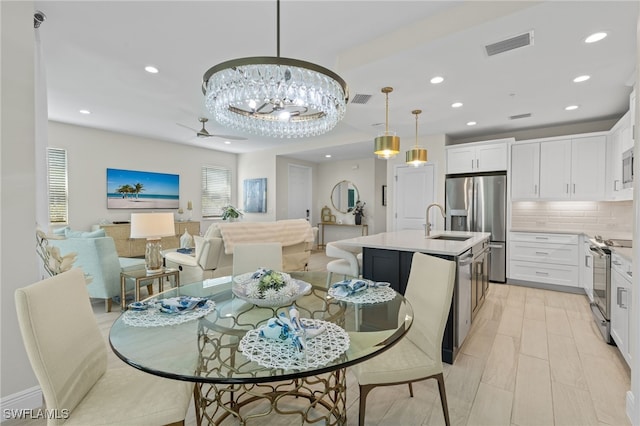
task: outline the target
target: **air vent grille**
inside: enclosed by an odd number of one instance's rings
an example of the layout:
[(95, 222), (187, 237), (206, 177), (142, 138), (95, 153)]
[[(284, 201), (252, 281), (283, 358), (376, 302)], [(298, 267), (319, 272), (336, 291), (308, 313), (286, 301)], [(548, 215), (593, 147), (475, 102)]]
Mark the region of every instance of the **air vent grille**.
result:
[(520, 35), (485, 46), (486, 51), (488, 56), (492, 56), (512, 50), (522, 47), (528, 46), (533, 43), (533, 31), (531, 31)]
[(509, 117), (510, 121), (511, 120), (526, 118), (531, 117), (532, 114), (530, 113), (526, 113), (524, 114), (514, 115)]
[(369, 101), (372, 96), (373, 95), (363, 94), (356, 94), (352, 99), (351, 103), (354, 104), (365, 104)]

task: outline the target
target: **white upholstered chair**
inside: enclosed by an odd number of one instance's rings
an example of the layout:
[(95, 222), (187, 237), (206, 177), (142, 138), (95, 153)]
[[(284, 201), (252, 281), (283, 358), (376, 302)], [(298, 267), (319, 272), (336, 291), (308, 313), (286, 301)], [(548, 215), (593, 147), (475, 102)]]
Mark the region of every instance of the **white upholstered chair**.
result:
[(69, 409), (69, 419), (47, 419), (47, 425), (166, 425), (183, 424), (192, 393), (193, 384), (158, 377), (139, 371), (132, 367), (107, 369), (107, 347), (91, 307), (83, 273), (78, 267), (66, 272), (17, 290), (15, 297), (18, 320), (24, 343), (31, 365), (42, 390), (47, 409), (61, 413)]
[(282, 244), (277, 243), (263, 243), (239, 244), (234, 246), (233, 251), (233, 275), (237, 275), (249, 272), (253, 272), (262, 267), (278, 271), (282, 271), (283, 266), (282, 253)]
[(334, 273), (343, 275), (344, 279), (348, 276), (356, 278), (360, 277), (362, 273), (362, 254), (348, 250), (347, 248), (340, 247), (338, 243), (334, 242), (328, 242), (325, 250), (327, 257), (338, 258), (327, 263), (327, 286), (331, 285), (332, 277)]
[(419, 253), (414, 253), (405, 296), (412, 306), (414, 313), (413, 323), (406, 336), (395, 345), (378, 356), (351, 367), (358, 381), (360, 391), (359, 424), (364, 425), (367, 394), (375, 387), (404, 384), (408, 383), (411, 398), (413, 395), (412, 382), (433, 378), (437, 379), (445, 423), (450, 425), (445, 388), (441, 355), (442, 341), (451, 303), (455, 278), (455, 262)]

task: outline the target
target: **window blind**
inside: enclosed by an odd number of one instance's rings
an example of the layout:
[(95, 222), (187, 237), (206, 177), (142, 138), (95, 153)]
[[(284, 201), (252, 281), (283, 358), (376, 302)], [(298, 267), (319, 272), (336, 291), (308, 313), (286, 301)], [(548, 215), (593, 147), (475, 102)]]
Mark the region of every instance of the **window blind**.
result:
[(202, 191), (201, 195), (202, 217), (218, 217), (222, 216), (222, 208), (227, 205), (231, 204), (231, 170), (223, 167), (213, 166), (202, 166)]
[(47, 148), (47, 160), (48, 174), (47, 178), (48, 188), (48, 201), (49, 219), (50, 223), (68, 223), (68, 183), (67, 160), (67, 153), (65, 149), (55, 148)]

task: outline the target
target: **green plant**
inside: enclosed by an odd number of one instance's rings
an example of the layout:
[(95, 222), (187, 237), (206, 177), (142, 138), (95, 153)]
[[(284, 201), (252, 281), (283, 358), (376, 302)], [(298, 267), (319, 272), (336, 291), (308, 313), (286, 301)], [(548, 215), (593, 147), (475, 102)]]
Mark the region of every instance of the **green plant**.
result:
[(226, 220), (230, 218), (232, 219), (236, 219), (244, 214), (241, 211), (235, 207), (231, 205), (227, 205), (222, 208), (222, 220)]

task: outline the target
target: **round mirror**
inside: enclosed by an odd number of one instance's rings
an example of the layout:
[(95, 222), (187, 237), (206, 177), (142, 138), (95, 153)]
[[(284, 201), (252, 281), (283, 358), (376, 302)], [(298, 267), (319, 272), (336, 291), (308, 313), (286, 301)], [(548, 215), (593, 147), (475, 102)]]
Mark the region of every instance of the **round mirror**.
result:
[(348, 213), (350, 209), (352, 209), (359, 200), (359, 193), (357, 188), (351, 181), (343, 180), (335, 185), (331, 194), (331, 201), (334, 209), (342, 213)]

